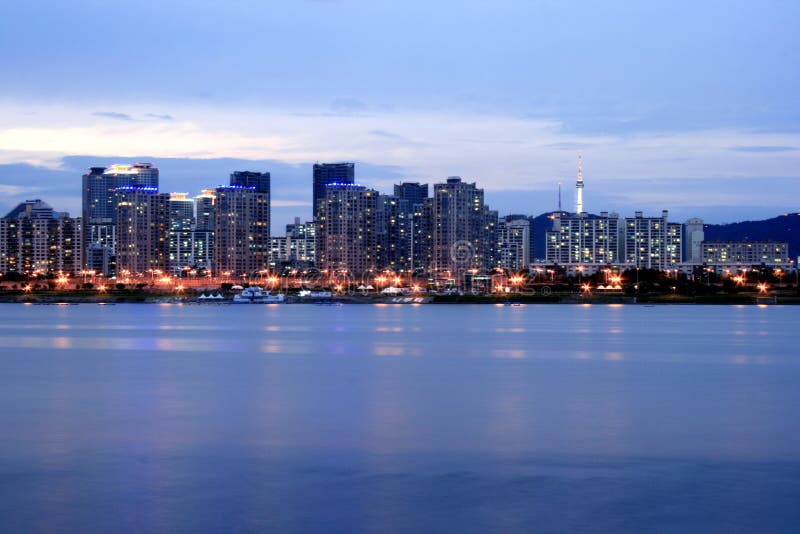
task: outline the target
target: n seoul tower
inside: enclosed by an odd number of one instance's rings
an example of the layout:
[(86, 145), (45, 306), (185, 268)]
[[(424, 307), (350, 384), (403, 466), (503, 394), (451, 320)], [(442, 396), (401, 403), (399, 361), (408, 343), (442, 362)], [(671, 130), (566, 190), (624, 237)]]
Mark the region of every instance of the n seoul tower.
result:
[(580, 215), (584, 212), (583, 207), (583, 192), (584, 184), (582, 174), (582, 156), (579, 152), (578, 159), (578, 170), (576, 186), (576, 214)]

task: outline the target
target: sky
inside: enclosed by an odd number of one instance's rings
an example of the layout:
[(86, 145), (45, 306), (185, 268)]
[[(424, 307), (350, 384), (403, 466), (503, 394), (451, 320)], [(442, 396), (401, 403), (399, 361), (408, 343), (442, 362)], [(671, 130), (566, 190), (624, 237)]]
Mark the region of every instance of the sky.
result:
[(30, 0), (4, 3), (0, 12), (0, 209), (3, 213), (25, 198), (41, 198), (60, 210), (80, 213), (80, 176), (88, 166), (149, 160), (161, 169), (161, 190), (193, 193), (226, 182), (231, 170), (270, 170), (273, 178), (273, 234), (295, 216), (310, 219), (311, 165), (316, 161), (356, 161), (356, 181), (386, 193), (400, 180), (436, 183), (456, 174), (486, 190), (486, 202), (501, 213), (539, 213), (557, 208), (557, 182), (563, 182), (563, 206), (572, 208), (578, 152), (582, 152), (586, 211), (653, 212), (669, 209), (674, 221), (697, 215), (713, 223), (757, 219), (800, 210), (800, 46), (800, 1), (635, 1), (503, 0), (486, 1), (232, 0), (225, 2), (142, 0), (135, 2)]

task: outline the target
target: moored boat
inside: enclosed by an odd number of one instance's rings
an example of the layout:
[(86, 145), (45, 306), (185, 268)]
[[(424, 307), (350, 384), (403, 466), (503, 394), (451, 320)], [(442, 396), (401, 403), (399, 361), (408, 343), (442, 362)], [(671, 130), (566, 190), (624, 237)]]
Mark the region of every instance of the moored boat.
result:
[(264, 303), (268, 304), (273, 303), (284, 303), (284, 294), (272, 294), (269, 292), (258, 286), (251, 286), (246, 288), (239, 294), (235, 295), (232, 302), (235, 303)]

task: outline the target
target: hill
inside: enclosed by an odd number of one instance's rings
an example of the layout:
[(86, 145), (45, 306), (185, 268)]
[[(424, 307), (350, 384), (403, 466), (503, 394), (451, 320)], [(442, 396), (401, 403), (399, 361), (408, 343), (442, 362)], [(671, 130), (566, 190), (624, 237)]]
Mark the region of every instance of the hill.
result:
[(790, 259), (795, 259), (800, 253), (800, 213), (790, 213), (769, 219), (757, 221), (747, 221), (716, 225), (704, 225), (705, 239), (709, 241), (787, 241), (789, 248)]

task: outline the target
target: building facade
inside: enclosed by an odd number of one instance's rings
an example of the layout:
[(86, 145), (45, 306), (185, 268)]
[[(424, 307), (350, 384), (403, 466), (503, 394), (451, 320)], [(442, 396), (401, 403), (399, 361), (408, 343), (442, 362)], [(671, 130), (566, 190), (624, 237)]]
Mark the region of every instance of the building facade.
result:
[(408, 202), (409, 206), (413, 206), (424, 203), (429, 196), (429, 188), (428, 184), (421, 184), (418, 182), (402, 182), (402, 183), (394, 185), (394, 196), (401, 200), (404, 200)]
[(704, 240), (704, 223), (702, 219), (698, 218), (690, 218), (684, 224), (684, 241), (683, 245), (684, 253), (683, 257), (686, 263), (695, 264), (702, 263), (702, 243)]
[(312, 207), (315, 216), (318, 208), (318, 203), (324, 196), (326, 192), (326, 186), (331, 183), (352, 184), (355, 182), (355, 165), (351, 162), (344, 162), (340, 163), (316, 163), (313, 167), (313, 178)]
[(761, 265), (777, 267), (778, 266), (785, 266), (789, 264), (788, 243), (784, 242), (773, 242), (761, 241), (757, 242), (741, 241), (710, 242), (704, 241), (701, 245), (701, 257), (702, 263), (715, 266), (742, 267)]
[(206, 189), (199, 195), (194, 198), (195, 212), (195, 224), (192, 237), (193, 259), (193, 266), (202, 271), (208, 272), (212, 269), (214, 261), (214, 245), (216, 190), (212, 189)]
[(671, 264), (668, 252), (668, 211), (664, 210), (660, 217), (644, 217), (642, 212), (636, 211), (634, 217), (625, 219), (624, 238), (625, 262), (629, 268), (663, 270), (667, 270)]
[(498, 223), (497, 238), (498, 266), (516, 273), (529, 267), (531, 260), (530, 244), (531, 240), (531, 224), (527, 218), (517, 218), (510, 216), (500, 219)]
[(117, 189), (124, 187), (153, 187), (158, 188), (159, 170), (150, 163), (137, 163), (130, 165), (113, 165), (109, 167), (91, 167), (88, 172), (82, 176), (82, 201), (83, 239), (85, 267), (107, 275), (112, 275), (117, 239), (116, 233), (117, 213)]
[(316, 263), (316, 225), (312, 222), (301, 223), (299, 218), (295, 218), (295, 223), (286, 225), (287, 253), (286, 261), (300, 267), (313, 267)]
[(413, 211), (408, 201), (394, 195), (379, 195), (377, 207), (377, 214), (378, 268), (382, 270), (390, 270), (396, 272), (410, 272), (410, 260), (413, 218)]
[(188, 197), (188, 193), (170, 193), (168, 205), (169, 209), (169, 271), (175, 275), (180, 275), (184, 269), (190, 269), (194, 264), (193, 235), (195, 228), (195, 207), (194, 200)]
[(602, 212), (599, 217), (585, 216), (564, 216), (559, 213), (554, 214), (552, 230), (546, 232), (546, 263), (565, 265), (607, 265), (621, 262), (620, 223), (619, 214)]
[(127, 278), (131, 276), (162, 273), (167, 273), (169, 269), (169, 194), (159, 193), (156, 186), (125, 186), (117, 189), (117, 244), (116, 257), (118, 277)]
[(0, 220), (0, 274), (16, 273), (22, 275), (56, 275), (63, 274), (75, 276), (82, 270), (82, 222), (80, 218), (72, 218), (66, 213), (57, 213), (48, 205), (39, 199), (25, 201)]
[(230, 185), (250, 188), (260, 193), (271, 194), (271, 176), (269, 172), (239, 171), (234, 171), (230, 176)]
[(497, 213), (490, 210), (484, 205), (484, 192), (473, 183), (463, 183), (460, 177), (449, 177), (446, 182), (434, 185), (429, 211), (430, 223), (431, 270), (438, 275), (461, 276), (468, 271), (484, 272), (493, 268), (495, 260), (494, 255), (496, 240)]
[(336, 273), (361, 274), (376, 270), (378, 266), (378, 247), (377, 228), (378, 192), (356, 184), (336, 183), (327, 185), (324, 198), (318, 205), (316, 224), (317, 264), (320, 269), (332, 275)]
[(270, 243), (270, 199), (267, 193), (256, 191), (255, 187), (231, 185), (217, 188), (216, 193), (214, 217), (214, 265), (213, 272), (216, 276), (228, 273), (232, 276), (254, 276), (269, 267)]
[(667, 223), (667, 239), (666, 252), (667, 268), (673, 268), (679, 264), (683, 263), (683, 255), (684, 247), (683, 243), (684, 239), (684, 225), (677, 223)]

